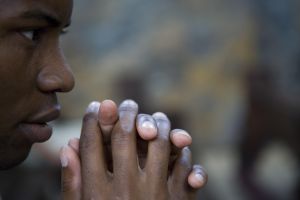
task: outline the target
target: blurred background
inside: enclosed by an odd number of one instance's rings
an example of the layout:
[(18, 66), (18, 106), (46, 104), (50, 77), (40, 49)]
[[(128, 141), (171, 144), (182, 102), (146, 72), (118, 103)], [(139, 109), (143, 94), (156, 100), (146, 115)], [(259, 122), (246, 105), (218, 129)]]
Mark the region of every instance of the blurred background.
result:
[(193, 137), (192, 151), (195, 163), (200, 163), (206, 168), (209, 175), (209, 184), (199, 194), (199, 199), (212, 200), (300, 200), (300, 11), (300, 1), (296, 0), (154, 0), (93, 0), (83, 1), (75, 0), (75, 4), (72, 23), (68, 34), (62, 37), (63, 48), (75, 75), (76, 85), (72, 93), (60, 95), (63, 110), (60, 120), (53, 123), (55, 132), (51, 140), (43, 145), (35, 145), (29, 159), (21, 166), (13, 170), (0, 173), (0, 192), (5, 200), (26, 199), (59, 199), (60, 181), (60, 167), (56, 152), (72, 137), (79, 136), (82, 116), (88, 103), (93, 100), (113, 99), (118, 103), (127, 98), (133, 99), (139, 104), (141, 112), (150, 113), (161, 111), (167, 113), (172, 122), (172, 127), (186, 129)]

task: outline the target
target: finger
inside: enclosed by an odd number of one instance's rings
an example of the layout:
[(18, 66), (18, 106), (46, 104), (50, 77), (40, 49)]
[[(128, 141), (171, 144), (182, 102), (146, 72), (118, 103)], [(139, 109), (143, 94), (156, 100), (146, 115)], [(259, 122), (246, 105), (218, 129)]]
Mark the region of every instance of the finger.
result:
[(79, 156), (79, 138), (71, 138), (73, 139), (69, 140), (68, 144)]
[(170, 163), (169, 168), (172, 172), (172, 169), (176, 160), (181, 152), (182, 148), (189, 146), (192, 142), (192, 138), (185, 130), (179, 129), (173, 129), (170, 134), (170, 138), (172, 143), (171, 150)]
[(85, 115), (83, 119), (82, 129), (81, 134), (79, 146), (81, 162), (82, 174), (83, 193), (84, 199), (89, 199), (94, 197), (101, 187), (100, 186), (104, 184), (107, 180), (106, 167), (104, 156), (102, 136), (98, 122), (98, 111), (100, 106), (100, 102), (92, 102), (88, 107)]
[(136, 125), (138, 133), (141, 138), (145, 140), (149, 140), (154, 139), (157, 135), (157, 130), (156, 123), (152, 116), (151, 115), (143, 114), (139, 114), (137, 118)]
[(99, 110), (99, 114), (98, 119), (99, 117), (99, 122), (103, 136), (104, 136), (104, 141), (110, 142), (111, 135), (110, 135), (113, 128), (115, 124), (118, 119), (118, 109), (116, 103), (111, 100), (104, 100), (101, 104), (101, 106)]
[(130, 177), (135, 176), (138, 168), (137, 162), (136, 143), (136, 139), (135, 122), (138, 110), (138, 105), (134, 101), (130, 100), (125, 100), (120, 104), (119, 109), (119, 121), (117, 122), (112, 134), (112, 147), (113, 165), (113, 169), (114, 177), (120, 186), (121, 187), (129, 181)]
[(188, 147), (186, 147), (181, 150), (179, 155), (175, 162), (173, 171), (172, 172), (168, 181), (168, 184), (171, 195), (177, 196), (176, 197), (176, 198), (181, 199), (192, 199), (195, 195), (196, 190), (192, 189), (194, 188), (189, 187), (187, 179), (192, 169), (191, 153)]
[(208, 179), (208, 176), (206, 172), (202, 166), (198, 165), (194, 165), (193, 168), (193, 170), (188, 177), (188, 182), (191, 187), (195, 189), (199, 189), (204, 187), (207, 183)]
[(152, 186), (158, 188), (152, 188), (151, 192), (152, 191), (160, 191), (159, 186), (160, 187), (165, 184), (167, 180), (168, 170), (169, 157), (170, 151), (170, 142), (169, 138), (170, 126), (170, 122), (166, 115), (158, 112), (152, 115), (154, 119), (156, 122), (158, 130), (158, 135), (156, 139), (149, 142), (148, 149), (148, 155), (146, 163), (146, 169), (147, 177), (150, 181)]
[(60, 152), (60, 156), (62, 168), (62, 173), (61, 177), (62, 185), (62, 195), (64, 200), (80, 200), (81, 196), (81, 182), (80, 163), (78, 155), (71, 147), (67, 146), (62, 148)]
[(137, 146), (138, 152), (137, 150), (138, 155), (139, 165), (141, 169), (143, 169), (145, 165), (147, 156), (148, 148), (148, 141), (153, 139), (156, 138), (157, 134), (157, 128), (156, 123), (152, 116), (151, 115), (143, 114), (139, 114), (136, 121), (136, 126), (138, 134), (141, 137), (137, 137)]
[(173, 130), (172, 130), (170, 134), (170, 138), (172, 142), (177, 148), (181, 149), (187, 146), (191, 145), (192, 141), (192, 137), (189, 134), (189, 133), (184, 130), (180, 129), (175, 129)]
[(116, 103), (111, 100), (104, 100), (101, 104), (99, 111), (98, 117), (99, 123), (103, 137), (104, 153), (108, 171), (112, 172), (112, 162), (111, 143), (111, 133), (113, 128), (115, 124), (118, 119), (118, 109)]

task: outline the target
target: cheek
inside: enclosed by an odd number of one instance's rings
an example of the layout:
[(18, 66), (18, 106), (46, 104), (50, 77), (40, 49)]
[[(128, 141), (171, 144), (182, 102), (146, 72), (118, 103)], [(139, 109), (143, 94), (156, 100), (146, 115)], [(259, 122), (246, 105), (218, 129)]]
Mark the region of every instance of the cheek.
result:
[(0, 87), (1, 91), (5, 91), (7, 89), (11, 90), (18, 89), (21, 91), (26, 88), (30, 81), (32, 82), (33, 70), (34, 70), (31, 66), (31, 61), (33, 53), (32, 49), (21, 46), (18, 40), (14, 40), (14, 37), (12, 37), (0, 42), (0, 77), (1, 83)]
[(24, 49), (19, 47), (19, 45), (12, 42), (3, 42), (3, 40), (0, 44), (0, 97), (0, 116), (1, 122), (8, 118), (13, 110), (20, 105), (20, 102), (25, 101), (28, 96), (34, 88), (34, 78), (32, 70), (29, 66), (30, 66), (30, 56), (28, 52)]

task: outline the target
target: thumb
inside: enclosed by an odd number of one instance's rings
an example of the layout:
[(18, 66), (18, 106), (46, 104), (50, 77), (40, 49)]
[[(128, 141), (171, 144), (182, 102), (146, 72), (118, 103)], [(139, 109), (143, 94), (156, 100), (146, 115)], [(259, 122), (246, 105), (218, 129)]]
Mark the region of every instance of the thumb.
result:
[(80, 200), (81, 196), (81, 174), (80, 163), (78, 155), (75, 149), (70, 147), (71, 146), (66, 146), (61, 149), (60, 153), (60, 157), (62, 168), (61, 180), (62, 184), (62, 192), (63, 200)]

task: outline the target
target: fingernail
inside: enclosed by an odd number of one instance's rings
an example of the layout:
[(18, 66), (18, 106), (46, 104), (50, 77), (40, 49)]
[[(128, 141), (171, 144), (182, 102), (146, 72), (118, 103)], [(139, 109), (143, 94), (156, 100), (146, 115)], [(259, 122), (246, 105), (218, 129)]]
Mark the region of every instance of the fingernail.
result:
[(117, 105), (111, 100), (105, 100), (101, 102), (101, 105), (99, 111), (99, 119), (101, 126), (108, 125), (114, 125), (118, 118), (118, 114)]
[(68, 165), (68, 159), (66, 151), (67, 151), (66, 147), (62, 147), (60, 155), (60, 159), (62, 167), (67, 167)]
[(141, 127), (144, 129), (148, 129), (146, 130), (150, 129), (154, 129), (155, 131), (156, 128), (154, 124), (150, 121), (147, 120), (143, 122), (142, 123)]
[(173, 134), (179, 134), (183, 136), (187, 137), (191, 139), (191, 136), (185, 131), (181, 129), (175, 129), (170, 133)]
[(204, 184), (205, 182), (205, 178), (201, 175), (203, 174), (197, 173), (195, 173), (195, 177), (197, 181), (201, 182), (201, 184)]
[(100, 106), (100, 102), (94, 101), (90, 103), (86, 110), (86, 113), (98, 113), (99, 111)]
[(202, 174), (196, 173), (195, 172), (193, 173), (188, 177), (188, 181), (191, 187), (193, 187), (195, 189), (199, 189), (205, 185), (206, 184), (205, 180), (206, 181)]

